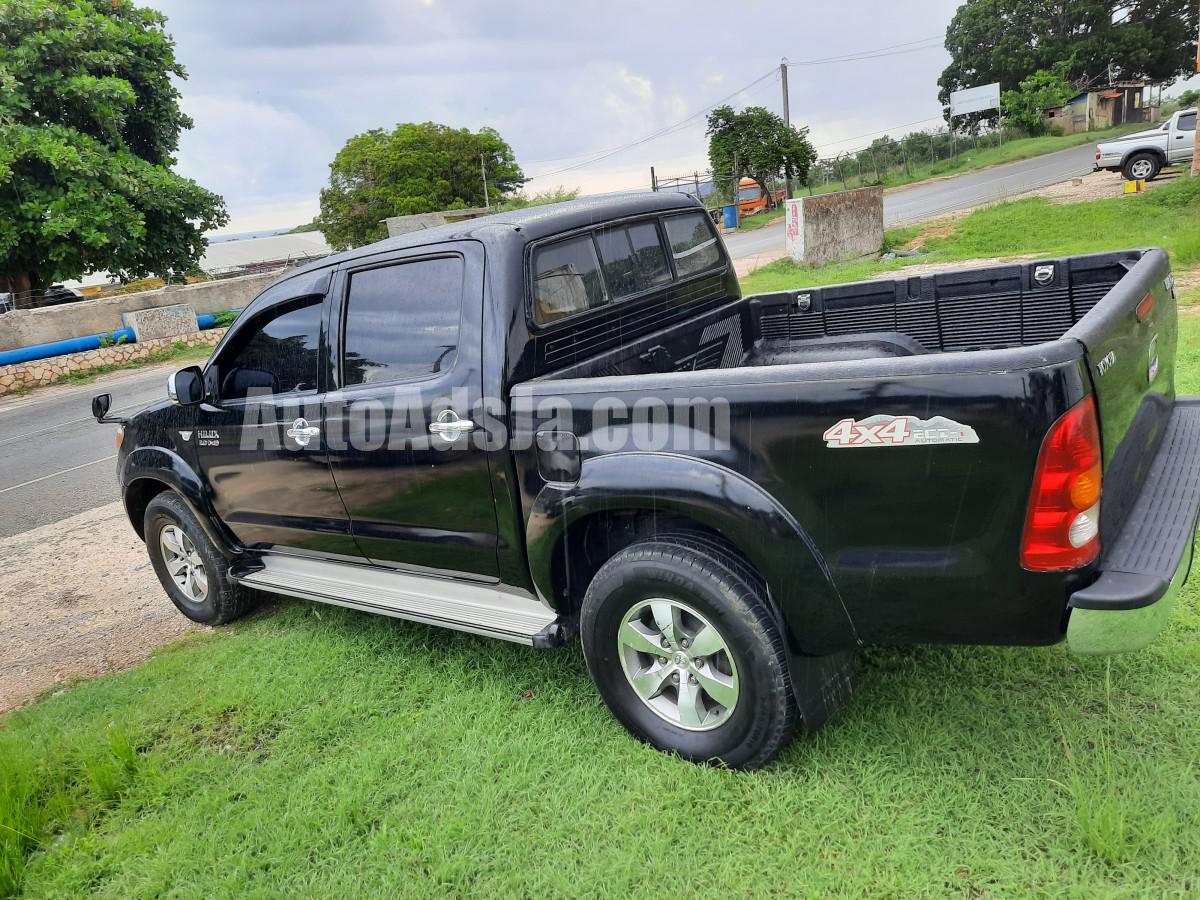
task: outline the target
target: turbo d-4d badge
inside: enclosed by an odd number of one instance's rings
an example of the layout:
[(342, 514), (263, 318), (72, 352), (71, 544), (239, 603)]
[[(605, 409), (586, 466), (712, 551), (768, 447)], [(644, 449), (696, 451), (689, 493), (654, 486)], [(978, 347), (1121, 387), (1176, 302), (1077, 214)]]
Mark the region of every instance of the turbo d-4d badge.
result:
[(979, 443), (978, 435), (973, 428), (943, 417), (934, 417), (927, 420), (909, 416), (874, 415), (861, 420), (843, 419), (826, 431), (823, 436), (827, 447), (834, 449), (870, 447), (923, 446), (942, 444), (972, 444)]

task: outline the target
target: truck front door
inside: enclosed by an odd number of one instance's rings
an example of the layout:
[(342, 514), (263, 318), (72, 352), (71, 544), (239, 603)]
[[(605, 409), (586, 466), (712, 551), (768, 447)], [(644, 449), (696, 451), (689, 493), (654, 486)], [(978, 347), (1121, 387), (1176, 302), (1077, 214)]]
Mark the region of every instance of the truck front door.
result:
[(1197, 113), (1193, 112), (1179, 115), (1176, 122), (1169, 132), (1168, 159), (1171, 164), (1176, 164), (1191, 161), (1194, 151), (1195, 134), (1197, 125)]
[(480, 325), (482, 316), (484, 254), (477, 242), (460, 242), (379, 255), (344, 266), (335, 278), (331, 331), (338, 349), (333, 365), (340, 390), (327, 394), (324, 426), (333, 476), (351, 519), (353, 535), (362, 553), (374, 563), (414, 571), (486, 580), (498, 579), (497, 528), (487, 450), (471, 419), (482, 390)]
[(325, 298), (331, 272), (320, 270), (295, 276), (269, 288), (248, 307), (205, 370), (206, 401), (192, 410), (180, 437), (194, 448), (199, 468), (204, 472), (217, 514), (246, 548), (281, 549), (362, 559), (350, 534), (349, 518), (333, 484), (320, 429), (322, 392), (326, 373), (323, 326), (326, 315)]

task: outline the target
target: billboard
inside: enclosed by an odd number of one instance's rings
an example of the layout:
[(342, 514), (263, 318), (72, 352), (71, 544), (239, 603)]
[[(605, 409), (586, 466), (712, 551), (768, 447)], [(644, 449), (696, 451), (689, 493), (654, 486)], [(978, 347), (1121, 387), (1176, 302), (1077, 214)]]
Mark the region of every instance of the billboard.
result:
[(950, 110), (951, 116), (959, 116), (1000, 108), (1000, 83), (994, 83), (960, 90), (950, 93)]

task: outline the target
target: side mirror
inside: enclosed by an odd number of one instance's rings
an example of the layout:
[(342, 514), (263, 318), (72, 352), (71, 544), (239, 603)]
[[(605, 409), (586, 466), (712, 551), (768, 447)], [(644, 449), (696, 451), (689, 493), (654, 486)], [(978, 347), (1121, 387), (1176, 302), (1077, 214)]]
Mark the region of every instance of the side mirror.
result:
[(203, 375), (200, 368), (196, 366), (190, 366), (176, 372), (169, 377), (167, 391), (169, 398), (181, 406), (190, 406), (198, 404), (204, 399)]
[(93, 416), (97, 422), (102, 422), (107, 415), (111, 405), (111, 395), (106, 393), (93, 396), (91, 407), (91, 411)]

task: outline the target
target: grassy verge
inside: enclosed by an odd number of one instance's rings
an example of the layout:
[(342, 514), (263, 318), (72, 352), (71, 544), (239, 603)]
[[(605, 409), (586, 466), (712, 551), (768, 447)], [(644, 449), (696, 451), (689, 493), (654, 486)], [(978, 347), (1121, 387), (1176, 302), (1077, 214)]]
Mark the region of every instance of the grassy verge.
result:
[[(629, 739), (601, 705), (577, 649), (544, 652), (341, 610), (291, 603), (237, 626), (181, 641), (136, 670), (70, 687), (0, 721), (0, 894), (21, 890), (27, 896), (402, 895), (650, 895), (667, 888), (682, 895), (844, 894), (857, 896), (1196, 895), (1200, 887), (1200, 582), (1191, 581), (1168, 631), (1147, 651), (1110, 660), (1071, 657), (1063, 648), (883, 648), (866, 654), (855, 701), (825, 730), (797, 741), (768, 771), (746, 774), (689, 766)], [(1200, 316), (1181, 322), (1179, 392), (1200, 393)]]
[(781, 205), (780, 207), (742, 218), (739, 229), (741, 231), (752, 231), (782, 220), (785, 214)]
[[(1015, 162), (1091, 143), (1098, 143), (1143, 129), (1142, 124), (1060, 137), (1047, 136), (1012, 140), (998, 147), (987, 147), (965, 151), (953, 157), (931, 163), (913, 164), (908, 171), (894, 169), (878, 179), (872, 174), (847, 179), (845, 186), (841, 180), (813, 187), (813, 193), (824, 193), (875, 185), (890, 187), (904, 186), (931, 179), (975, 171), (1006, 163)], [(796, 192), (796, 196), (807, 193), (805, 189)], [(864, 172), (869, 168), (864, 161)]]
[(867, 654), (856, 700), (826, 731), (799, 740), (770, 770), (751, 775), (694, 767), (649, 750), (625, 736), (597, 699), (577, 649), (549, 654), (340, 610), (289, 604), (272, 616), (174, 646), (138, 670), (77, 686), (10, 717), (0, 735), (0, 820), (6, 827), (8, 887), (18, 878), (27, 896), (276, 895), (650, 894), (667, 884), (682, 894), (933, 895), (1192, 893), (1200, 889), (1200, 729), (1200, 609), (1194, 582), (1170, 630), (1149, 651), (1111, 661), (1072, 658), (1064, 650), (924, 647)]
[(1071, 204), (1055, 204), (1044, 198), (1027, 198), (981, 209), (951, 224), (936, 223), (888, 230), (884, 242), (890, 247), (904, 246), (924, 234), (937, 234), (922, 241), (923, 257), (890, 260), (866, 259), (816, 268), (800, 267), (785, 259), (763, 267), (742, 280), (743, 292), (752, 293), (861, 280), (916, 264), (1019, 255), (1059, 256), (1144, 246), (1162, 246), (1170, 252), (1175, 265), (1185, 267), (1200, 264), (1200, 179), (1182, 178), (1144, 194)]

